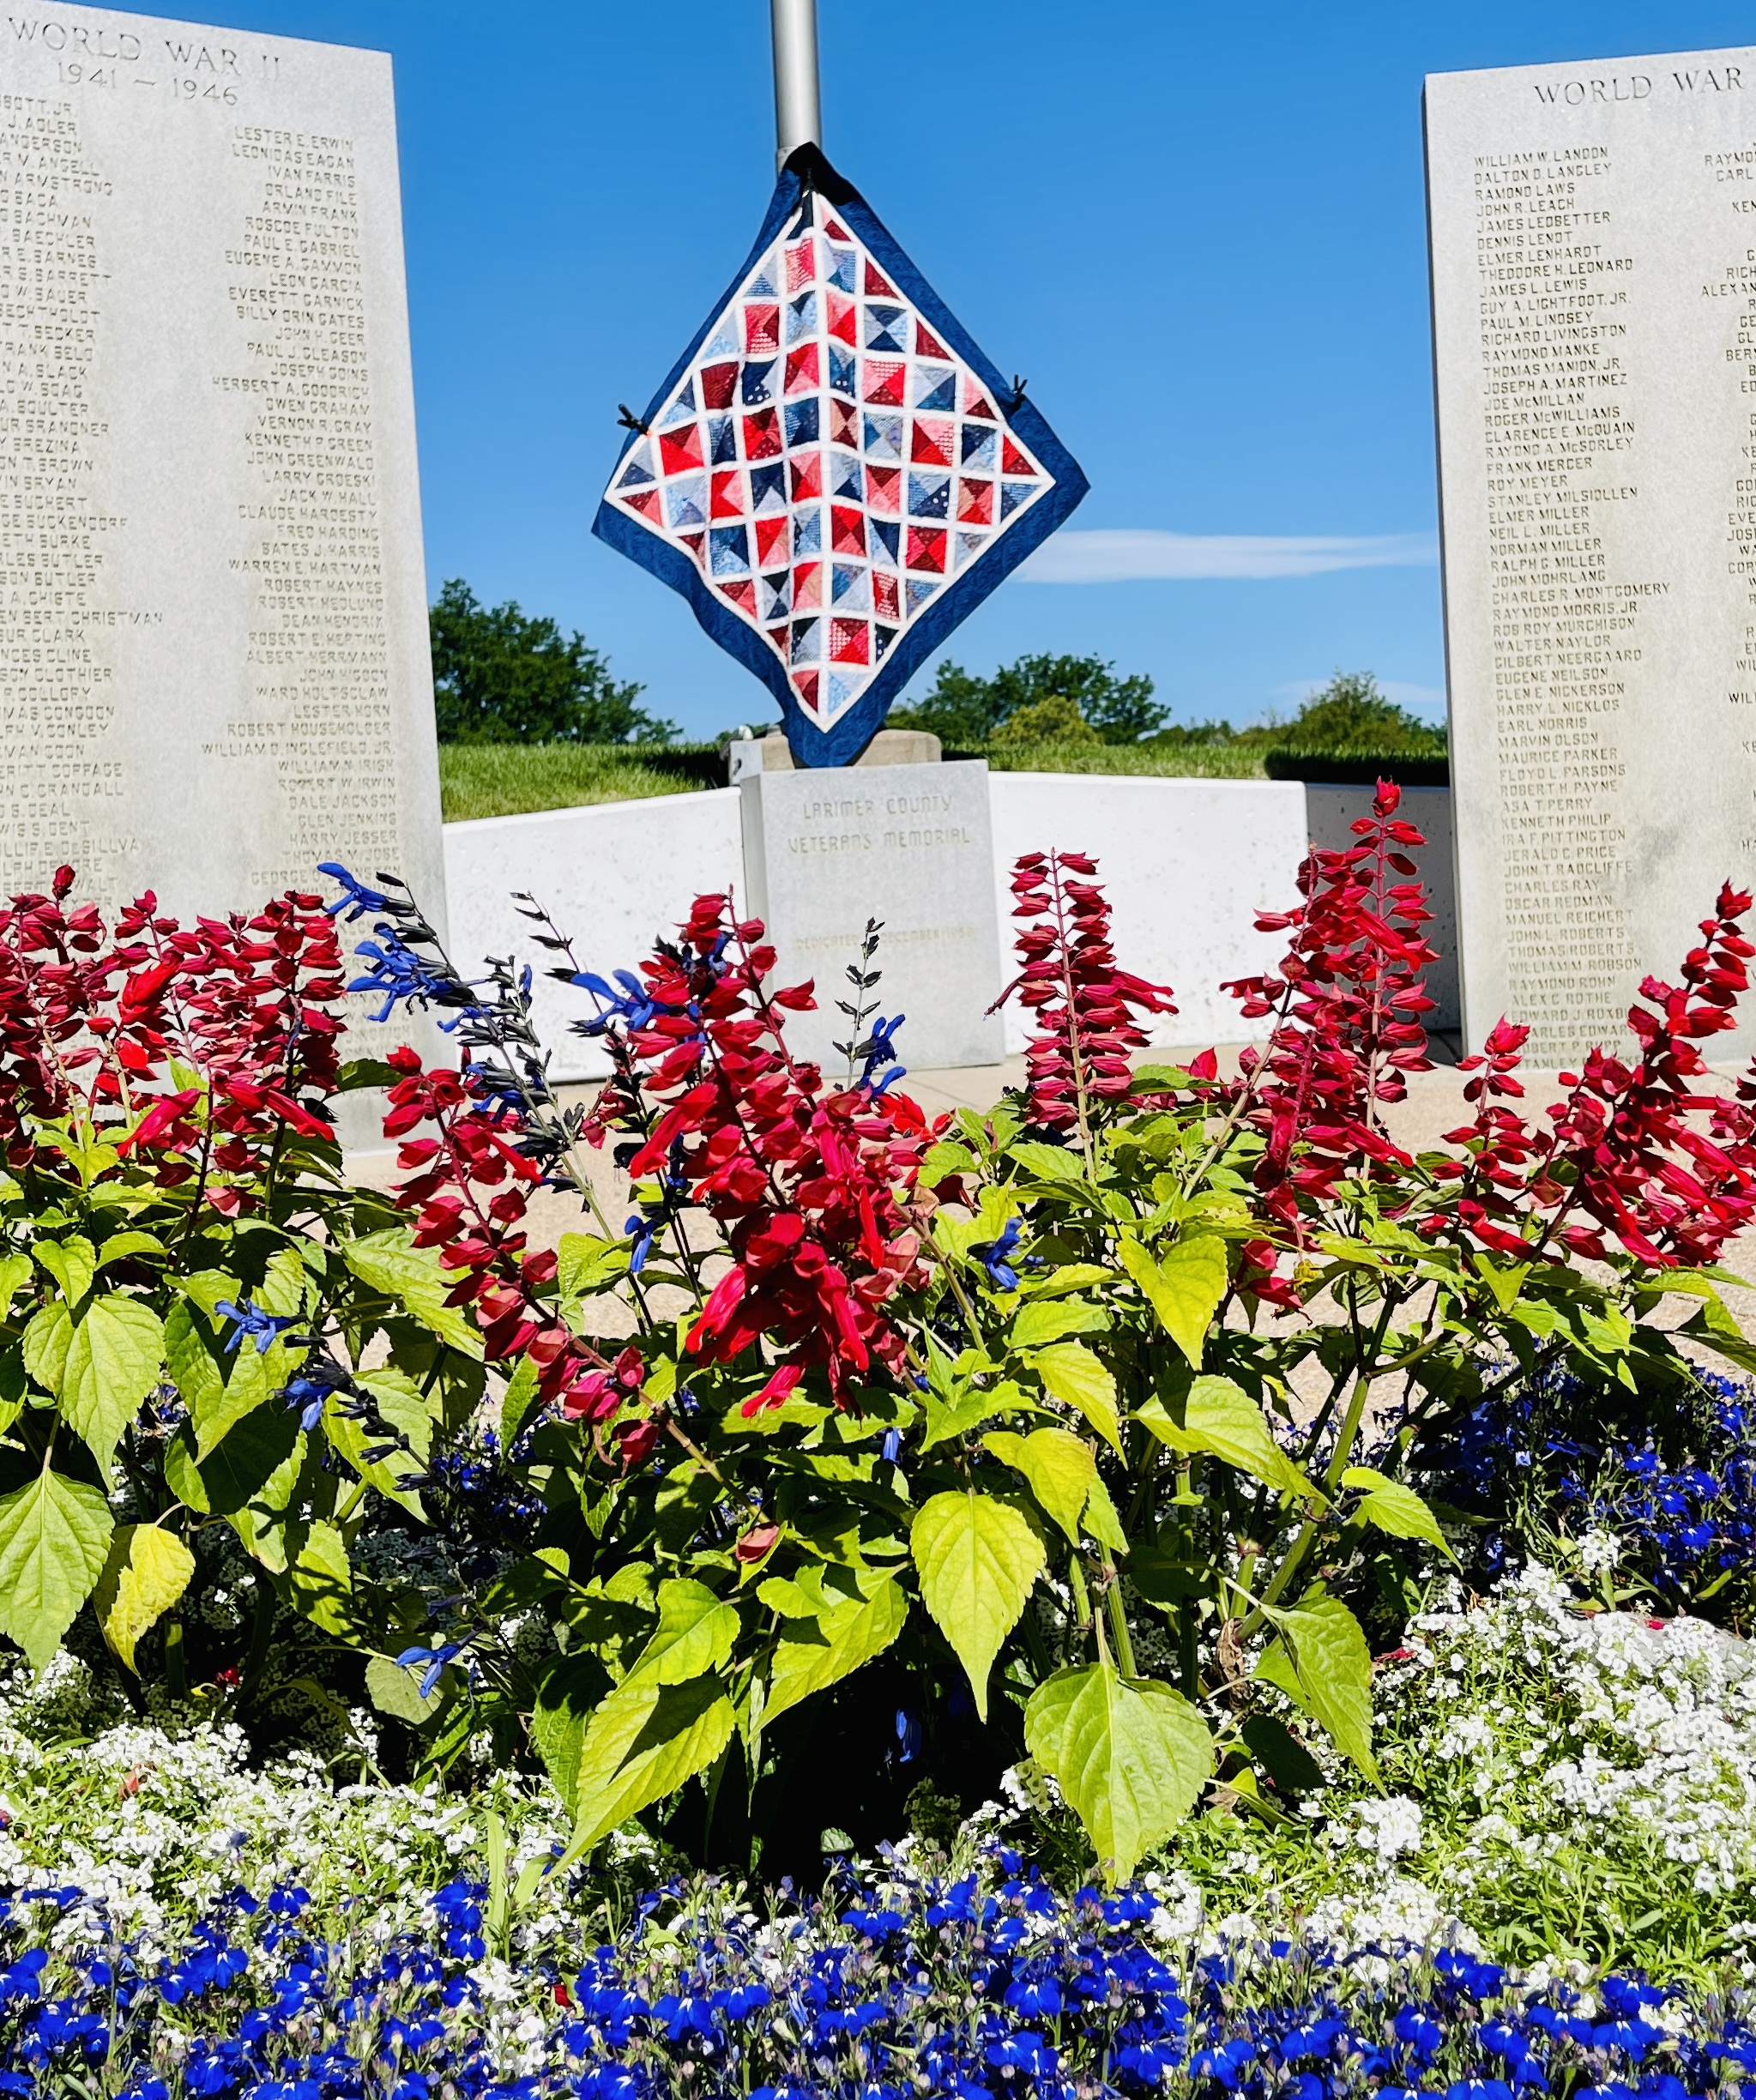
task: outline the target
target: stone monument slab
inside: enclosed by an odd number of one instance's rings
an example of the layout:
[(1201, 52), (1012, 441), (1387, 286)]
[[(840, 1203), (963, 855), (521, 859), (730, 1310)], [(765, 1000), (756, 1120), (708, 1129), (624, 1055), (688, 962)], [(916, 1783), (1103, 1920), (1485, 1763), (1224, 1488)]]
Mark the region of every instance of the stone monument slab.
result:
[[(1465, 1029), (1474, 1044), (1502, 1013), (1530, 1024), (1533, 1063), (1566, 1064), (1595, 1041), (1628, 1045), (1622, 1021), (1643, 973), (1671, 977), (1724, 878), (1748, 886), (1756, 876), (1756, 50), (1729, 50), (1436, 75), (1426, 82), (1427, 163), (1459, 921)], [(1747, 1056), (1756, 1036), (1750, 1024), (1714, 1043), (1716, 1056)]]
[[(383, 54), (88, 7), (15, 11), (0, 25), (0, 885), (41, 888), (57, 861), (76, 865), (80, 892), (112, 902), (150, 886), (178, 914), (253, 907), (287, 885), (316, 887), (318, 860), (400, 872), (431, 914), (444, 912), (437, 788), (390, 62)], [(382, 1047), (389, 1030), (353, 1038), (356, 1048)]]
[(856, 958), (868, 918), (882, 920), (878, 1007), (885, 1017), (907, 1016), (896, 1041), (904, 1063), (915, 1069), (999, 1065), (1005, 1056), (1002, 1019), (985, 1013), (1003, 987), (987, 769), (981, 760), (912, 765), (757, 771), (740, 781), (745, 904), (767, 924), (778, 955), (775, 982), (815, 979), (819, 1010), (788, 1018), (788, 1040), (833, 1076), (843, 1067), (832, 1043), (848, 1039), (847, 1022), (834, 1003), (848, 993), (843, 970)]

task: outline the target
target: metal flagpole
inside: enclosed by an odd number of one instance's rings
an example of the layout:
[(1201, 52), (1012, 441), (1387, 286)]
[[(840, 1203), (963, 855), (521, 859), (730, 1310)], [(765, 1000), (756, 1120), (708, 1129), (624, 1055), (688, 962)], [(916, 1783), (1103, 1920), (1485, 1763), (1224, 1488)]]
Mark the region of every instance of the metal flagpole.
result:
[(771, 0), (771, 12), (778, 167), (800, 144), (822, 144), (815, 0)]

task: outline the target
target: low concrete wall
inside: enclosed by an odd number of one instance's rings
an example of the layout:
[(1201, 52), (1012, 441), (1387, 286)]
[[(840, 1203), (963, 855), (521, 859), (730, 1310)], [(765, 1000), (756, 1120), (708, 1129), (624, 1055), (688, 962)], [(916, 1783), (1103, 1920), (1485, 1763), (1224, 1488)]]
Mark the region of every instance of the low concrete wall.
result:
[(554, 1053), (552, 1074), (563, 1079), (601, 1077), (608, 1066), (595, 1044), (569, 1033), (569, 1023), (591, 1016), (593, 1005), (585, 993), (544, 980), (543, 971), (564, 961), (537, 946), (511, 893), (528, 892), (572, 941), (580, 966), (607, 977), (614, 968), (633, 969), (650, 950), (655, 933), (674, 930), (698, 894), (742, 886), (739, 792), (732, 788), (450, 824), (444, 826), (449, 935), (453, 960), (468, 975), (480, 973), (486, 957), (510, 955), (530, 962), (536, 973), (535, 1003), (538, 1029)]
[[(1296, 872), (1306, 848), (1305, 790), (1299, 783), (1059, 774), (1002, 773), (991, 776), (995, 853), (1004, 935), (1011, 907), (1010, 872), (1018, 855), (1035, 851), (1080, 851), (1094, 857), (1113, 906), (1116, 955), (1124, 969), (1173, 988), (1180, 1011), (1156, 1024), (1154, 1041), (1184, 1047), (1238, 1040), (1252, 1033), (1219, 984), (1261, 971), (1284, 950), (1284, 936), (1256, 933), (1253, 919), (1260, 908), (1285, 909), (1296, 902)], [(1008, 1007), (1008, 1047), (1023, 1047), (1023, 1016)]]
[[(1258, 909), (1286, 909), (1296, 902), (1295, 873), (1310, 837), (1325, 845), (1350, 843), (1346, 824), (1370, 806), (1370, 791), (1263, 781), (1009, 773), (991, 775), (994, 860), (1004, 941), (1010, 941), (1011, 865), (1029, 851), (1083, 851), (1096, 859), (1114, 910), (1116, 955), (1125, 969), (1173, 987), (1180, 1011), (1156, 1024), (1155, 1042), (1184, 1047), (1240, 1040), (1249, 1033), (1220, 983), (1263, 970), (1283, 950), (1283, 936), (1253, 930)], [(731, 788), (445, 825), (444, 830), (449, 918), (453, 958), (469, 975), (488, 956), (511, 954), (535, 968), (537, 1017), (559, 1079), (600, 1077), (606, 1066), (594, 1045), (567, 1030), (592, 1011), (585, 996), (541, 979), (557, 959), (537, 947), (511, 894), (528, 891), (572, 939), (580, 964), (601, 975), (635, 965), (658, 934), (681, 921), (696, 894), (742, 887), (739, 792)], [(1453, 953), (1448, 790), (1410, 790), (1409, 816), (1433, 840), (1422, 872), (1441, 895), (1434, 944)], [(1446, 987), (1436, 983), (1440, 1026), (1455, 1024), (1455, 965)], [(1007, 1009), (1007, 1049), (1023, 1047), (1025, 1018), (1016, 1007)]]

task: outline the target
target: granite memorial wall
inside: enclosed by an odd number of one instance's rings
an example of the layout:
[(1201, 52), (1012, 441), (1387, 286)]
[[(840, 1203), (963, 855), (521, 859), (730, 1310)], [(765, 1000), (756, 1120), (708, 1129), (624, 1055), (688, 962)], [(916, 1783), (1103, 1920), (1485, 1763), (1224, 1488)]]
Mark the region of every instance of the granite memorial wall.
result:
[[(1629, 1046), (1622, 1019), (1644, 972), (1671, 975), (1725, 877), (1756, 887), (1756, 51), (1729, 51), (1437, 75), (1427, 81), (1427, 165), (1463, 995), (1467, 1034), (1475, 1043), (1503, 1012), (1531, 1026), (1530, 1061), (1562, 1065), (1596, 1041)], [(1748, 1055), (1756, 1036), (1747, 1023), (1715, 1054)]]
[(442, 858), (390, 65), (385, 55), (82, 7), (0, 14), (0, 857), (5, 889), (42, 886), (58, 861), (76, 865), (81, 891), (112, 902), (150, 886), (179, 914), (254, 906), (287, 885), (314, 886), (320, 859), (401, 872), (432, 914), (444, 912)]

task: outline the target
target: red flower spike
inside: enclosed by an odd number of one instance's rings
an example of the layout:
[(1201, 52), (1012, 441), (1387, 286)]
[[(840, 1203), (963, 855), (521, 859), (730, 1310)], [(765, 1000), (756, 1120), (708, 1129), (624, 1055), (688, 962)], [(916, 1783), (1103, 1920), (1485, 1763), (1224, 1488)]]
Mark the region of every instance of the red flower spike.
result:
[(1137, 1016), (1175, 1013), (1170, 990), (1123, 972), (1113, 959), (1108, 901), (1096, 884), (1071, 878), (1096, 874), (1097, 862), (1083, 854), (1023, 855), (1015, 865), (1011, 887), (1018, 900), (1012, 916), (1026, 922), (1015, 938), (1022, 971), (995, 1002), (996, 1009), (1014, 995), (1034, 1014), (1039, 1031), (1026, 1045), (1026, 1110), (1032, 1123), (1089, 1141), (1106, 1105), (1126, 1097), (1132, 1080), (1127, 1052), (1145, 1047), (1148, 1038)]

